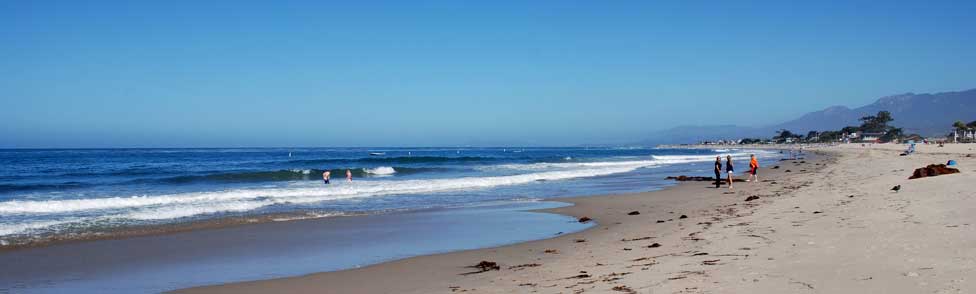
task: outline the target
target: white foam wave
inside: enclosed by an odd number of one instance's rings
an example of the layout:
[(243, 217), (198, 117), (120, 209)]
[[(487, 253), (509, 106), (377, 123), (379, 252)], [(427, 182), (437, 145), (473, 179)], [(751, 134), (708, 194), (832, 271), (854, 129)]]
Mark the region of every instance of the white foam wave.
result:
[(364, 168), (363, 171), (369, 174), (380, 175), (391, 175), (395, 173), (396, 173), (396, 171), (393, 167), (381, 166), (382, 167), (370, 168)]
[[(30, 217), (69, 214), (99, 215), (98, 219), (160, 220), (181, 218), (214, 213), (248, 211), (275, 204), (299, 204), (352, 198), (402, 194), (432, 193), (525, 184), (535, 182), (598, 176), (626, 172), (645, 166), (648, 162), (630, 162), (626, 163), (591, 163), (583, 165), (590, 168), (530, 173), (517, 175), (486, 177), (472, 177), (425, 180), (338, 182), (327, 187), (317, 183), (304, 182), (281, 188), (265, 188), (174, 194), (167, 195), (60, 200), (19, 200), (0, 202), (0, 214), (5, 214)], [(94, 217), (60, 221), (0, 224), (0, 235), (14, 234), (36, 229), (69, 223), (90, 222)]]
[(130, 211), (111, 211), (99, 216), (59, 218), (55, 220), (29, 221), (6, 223), (0, 223), (0, 236), (29, 234), (39, 231), (56, 230), (66, 226), (74, 226), (99, 223), (112, 223), (121, 220), (134, 220), (141, 221), (164, 220), (201, 215), (226, 212), (239, 212), (253, 210), (265, 206), (273, 204), (273, 202), (263, 201), (234, 201), (225, 203), (212, 203), (200, 206), (186, 205), (141, 208)]
[(756, 155), (757, 158), (770, 158), (778, 156), (776, 152), (764, 150), (744, 150), (732, 149), (736, 152), (713, 155), (651, 155), (656, 160), (660, 160), (671, 164), (688, 163), (696, 162), (713, 161), (717, 155), (724, 160), (726, 156), (731, 156), (735, 160), (746, 160), (750, 158), (750, 155)]
[[(531, 171), (541, 171), (557, 169), (567, 170), (571, 169), (605, 167), (623, 167), (632, 166), (645, 167), (698, 162), (706, 162), (713, 161), (716, 155), (652, 155), (643, 157), (646, 160), (631, 160), (611, 161), (589, 162), (571, 162), (519, 164), (508, 164), (481, 166), (479, 169), (484, 170), (508, 170)], [(775, 153), (760, 150), (753, 152), (738, 152), (721, 155), (724, 161), (724, 155), (731, 155), (734, 160), (740, 160), (749, 159), (749, 154), (756, 154), (757, 157), (761, 158), (775, 155)], [(619, 157), (621, 158), (636, 159), (633, 157)]]
[(340, 216), (344, 216), (344, 213), (306, 213), (301, 215), (295, 216), (289, 216), (285, 217), (273, 218), (271, 220), (276, 222), (289, 221), (298, 220), (313, 219), (331, 217)]
[(182, 205), (146, 208), (115, 216), (115, 218), (123, 219), (142, 220), (157, 220), (174, 219), (199, 215), (216, 213), (221, 212), (239, 212), (257, 209), (265, 206), (275, 204), (271, 201), (230, 201), (232, 202), (214, 203), (205, 206), (191, 205)]
[[(0, 202), (0, 215), (9, 215), (22, 220), (0, 221), (0, 236), (18, 234), (56, 226), (120, 220), (151, 221), (174, 219), (226, 212), (246, 212), (277, 204), (300, 204), (353, 198), (392, 195), (448, 192), (527, 184), (539, 181), (549, 181), (598, 176), (629, 172), (637, 169), (672, 164), (714, 160), (714, 155), (698, 155), (694, 156), (651, 156), (644, 160), (609, 161), (599, 162), (567, 162), (509, 165), (500, 166), (529, 172), (515, 175), (418, 180), (337, 182), (326, 186), (318, 182), (297, 182), (285, 187), (269, 187), (147, 196), (52, 200), (16, 200)], [(390, 174), (396, 172), (392, 168), (380, 167), (373, 169), (376, 174)], [(735, 153), (736, 158), (748, 158), (748, 153)]]
[(40, 229), (46, 228), (66, 223), (66, 221), (62, 220), (60, 221), (37, 221), (21, 223), (5, 224), (0, 224), (0, 236), (21, 234), (27, 232), (35, 230)]

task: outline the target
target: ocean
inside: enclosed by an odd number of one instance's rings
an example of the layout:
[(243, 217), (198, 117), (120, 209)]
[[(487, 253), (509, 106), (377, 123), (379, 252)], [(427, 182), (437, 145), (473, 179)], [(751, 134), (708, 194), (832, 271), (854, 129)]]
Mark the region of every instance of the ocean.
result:
[[(0, 293), (155, 293), (195, 286), (302, 275), (317, 272), (347, 269), (414, 256), (488, 247), (548, 238), (592, 227), (569, 216), (529, 211), (568, 205), (557, 200), (562, 197), (653, 191), (672, 185), (669, 175), (710, 175), (715, 155), (732, 155), (744, 172), (750, 154), (756, 154), (764, 166), (782, 157), (775, 151), (720, 149), (588, 148), (504, 148), (276, 148), (0, 150), (0, 264), (14, 265), (0, 268)], [(204, 223), (224, 224), (223, 220), (247, 220), (230, 225), (165, 234), (144, 228), (163, 228)], [(89, 239), (93, 237), (107, 240), (34, 246), (48, 240)], [(322, 172), (331, 170), (331, 183), (323, 184)], [(124, 232), (151, 232), (131, 239)], [(347, 169), (352, 175), (352, 182), (345, 179)], [(2, 250), (25, 245), (30, 248)]]
[[(88, 233), (102, 233), (149, 225), (164, 225), (240, 216), (279, 215), (275, 220), (373, 214), (435, 208), (454, 208), (501, 201), (533, 201), (549, 198), (656, 190), (671, 183), (662, 179), (667, 175), (687, 174), (708, 175), (715, 155), (732, 154), (744, 171), (749, 153), (755, 153), (764, 161), (780, 156), (776, 152), (762, 151), (631, 148), (507, 148), (226, 148), (204, 149), (84, 149), (0, 150), (0, 239), (2, 244), (47, 237), (84, 236)], [(331, 184), (323, 184), (322, 172), (331, 170)], [(352, 182), (345, 179), (346, 171), (352, 172)]]

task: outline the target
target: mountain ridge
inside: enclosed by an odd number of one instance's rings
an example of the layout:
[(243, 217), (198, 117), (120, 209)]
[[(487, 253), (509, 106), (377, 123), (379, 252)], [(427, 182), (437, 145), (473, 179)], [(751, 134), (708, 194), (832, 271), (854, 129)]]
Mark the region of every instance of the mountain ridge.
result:
[(939, 136), (950, 132), (953, 121), (960, 120), (968, 121), (976, 119), (976, 89), (969, 90), (918, 94), (910, 92), (881, 97), (870, 104), (854, 108), (841, 105), (830, 106), (820, 110), (807, 113), (795, 119), (776, 124), (756, 127), (729, 125), (691, 126), (685, 125), (653, 133), (642, 143), (653, 145), (664, 143), (693, 143), (704, 140), (733, 139), (749, 137), (772, 137), (778, 129), (787, 129), (794, 133), (805, 134), (810, 131), (838, 130), (846, 126), (856, 126), (860, 124), (859, 118), (877, 113), (883, 110), (891, 112), (895, 120), (890, 124), (904, 129), (905, 134), (916, 133), (926, 136)]

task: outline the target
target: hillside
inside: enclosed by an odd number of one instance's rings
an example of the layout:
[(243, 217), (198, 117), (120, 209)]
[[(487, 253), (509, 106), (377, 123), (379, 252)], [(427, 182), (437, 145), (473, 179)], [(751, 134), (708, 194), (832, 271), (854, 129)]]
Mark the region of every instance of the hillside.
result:
[(871, 104), (852, 109), (842, 106), (836, 106), (804, 115), (797, 119), (772, 126), (771, 130), (784, 129), (804, 133), (811, 130), (835, 130), (846, 126), (859, 124), (858, 118), (875, 114), (879, 111), (885, 110), (891, 112), (895, 120), (892, 124), (898, 127), (902, 127), (906, 133), (917, 133), (927, 136), (942, 135), (948, 132), (952, 123), (957, 120), (976, 121), (976, 89), (966, 91), (937, 93), (933, 94), (917, 94), (909, 93), (884, 97)]
[(681, 126), (651, 134), (642, 144), (653, 145), (663, 143), (690, 143), (705, 140), (752, 137), (769, 137), (775, 134), (776, 130), (784, 129), (803, 134), (809, 131), (837, 130), (846, 126), (855, 126), (861, 124), (857, 119), (885, 110), (891, 112), (895, 120), (892, 125), (903, 128), (906, 133), (918, 133), (924, 136), (939, 136), (950, 132), (953, 121), (960, 120), (968, 121), (976, 120), (976, 89), (963, 91), (928, 94), (920, 94), (908, 93), (883, 97), (871, 104), (851, 109), (845, 106), (834, 106), (818, 111), (808, 113), (796, 119), (770, 126), (754, 127), (729, 125), (717, 126)]

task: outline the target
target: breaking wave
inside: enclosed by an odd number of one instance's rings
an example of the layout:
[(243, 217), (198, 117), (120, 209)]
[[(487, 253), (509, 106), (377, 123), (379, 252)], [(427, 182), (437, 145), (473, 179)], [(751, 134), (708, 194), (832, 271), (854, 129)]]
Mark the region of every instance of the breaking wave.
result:
[[(18, 216), (98, 215), (97, 219), (128, 220), (151, 220), (172, 219), (218, 213), (252, 211), (277, 204), (298, 204), (354, 198), (407, 194), (430, 193), (471, 190), (513, 185), (527, 184), (539, 181), (548, 181), (597, 176), (627, 172), (647, 166), (647, 162), (632, 162), (624, 164), (618, 164), (571, 170), (549, 171), (503, 176), (416, 180), (335, 182), (327, 186), (317, 182), (297, 182), (286, 187), (273, 188), (240, 189), (221, 191), (185, 193), (163, 195), (57, 200), (17, 200), (0, 202), (0, 214)], [(53, 222), (47, 221), (43, 224), (21, 223), (0, 223), (0, 233), (17, 234), (44, 227), (52, 227), (65, 224), (91, 222), (94, 218), (82, 218)]]

